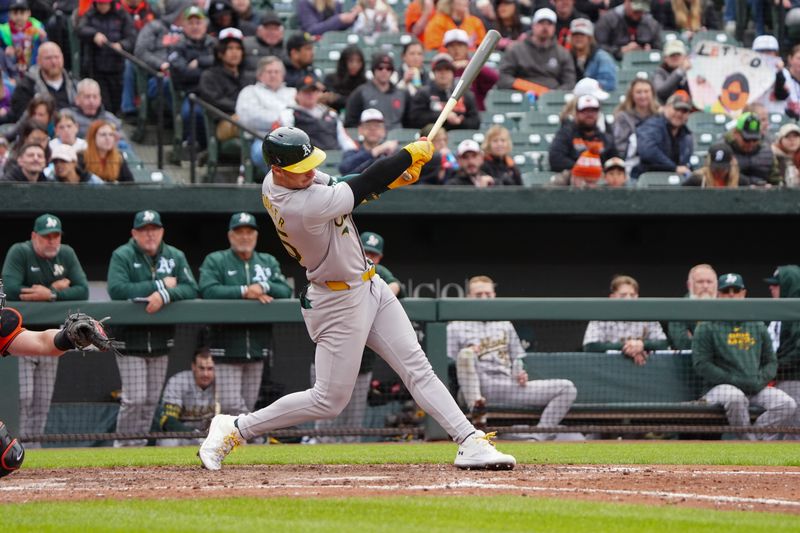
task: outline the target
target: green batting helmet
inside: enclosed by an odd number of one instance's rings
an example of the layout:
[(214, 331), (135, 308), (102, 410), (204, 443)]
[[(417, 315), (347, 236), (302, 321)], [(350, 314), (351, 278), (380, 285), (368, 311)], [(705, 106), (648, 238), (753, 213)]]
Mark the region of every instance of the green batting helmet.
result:
[(308, 136), (303, 130), (292, 127), (279, 127), (268, 134), (263, 142), (262, 151), (265, 162), (277, 166), (290, 172), (303, 173), (319, 166), (326, 158), (325, 152), (313, 146)]

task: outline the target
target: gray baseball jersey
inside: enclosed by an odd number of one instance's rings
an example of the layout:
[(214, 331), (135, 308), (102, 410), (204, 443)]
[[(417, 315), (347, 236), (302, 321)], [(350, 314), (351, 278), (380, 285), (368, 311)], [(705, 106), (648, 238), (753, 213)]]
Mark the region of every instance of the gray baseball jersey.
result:
[(187, 370), (178, 373), (171, 377), (167, 383), (163, 395), (163, 401), (164, 405), (180, 406), (180, 412), (177, 418), (186, 425), (196, 429), (206, 429), (215, 414), (215, 387), (213, 383), (204, 390), (197, 386), (194, 376), (191, 370)]
[(632, 338), (641, 339), (645, 341), (652, 340), (666, 340), (666, 335), (658, 322), (605, 321), (590, 321), (587, 327), (583, 341), (584, 345), (591, 343), (600, 342), (624, 343), (628, 339)]
[(512, 370), (517, 372), (523, 368), (521, 358), (526, 355), (513, 324), (508, 321), (456, 321), (448, 324), (447, 332), (448, 355), (453, 361), (457, 359), (459, 351), (467, 347), (476, 347), (475, 354), (477, 358), (477, 369), (480, 375), (499, 375), (512, 376)]

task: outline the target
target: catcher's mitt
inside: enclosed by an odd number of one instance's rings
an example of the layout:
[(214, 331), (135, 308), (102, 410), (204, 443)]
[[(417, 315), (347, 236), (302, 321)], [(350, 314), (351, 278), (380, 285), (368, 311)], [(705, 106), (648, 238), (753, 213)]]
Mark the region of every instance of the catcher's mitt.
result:
[(101, 351), (113, 350), (111, 339), (107, 335), (102, 325), (102, 321), (98, 321), (86, 314), (78, 312), (68, 316), (63, 326), (63, 330), (68, 339), (72, 342), (77, 349), (84, 350), (92, 346)]

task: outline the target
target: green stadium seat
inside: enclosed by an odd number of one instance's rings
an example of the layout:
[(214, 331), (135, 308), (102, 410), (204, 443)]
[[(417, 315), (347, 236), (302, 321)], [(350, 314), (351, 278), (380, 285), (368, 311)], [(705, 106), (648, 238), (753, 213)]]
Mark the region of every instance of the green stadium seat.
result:
[(529, 171), (522, 173), (522, 181), (524, 186), (543, 186), (548, 185), (552, 182), (551, 179), (553, 175), (553, 171), (543, 170), (536, 170), (532, 171)]
[(652, 72), (655, 68), (655, 67), (648, 69), (641, 68), (625, 69), (620, 69), (618, 73), (618, 86), (627, 88), (633, 80), (640, 78), (647, 79), (652, 79)]
[(341, 50), (350, 45), (363, 45), (363, 39), (357, 34), (345, 31), (330, 31), (323, 33), (317, 44), (318, 49), (330, 51), (331, 50)]
[[(402, 47), (411, 42), (419, 42), (419, 40), (414, 34), (404, 33), (382, 33), (378, 35), (375, 41), (375, 44), (380, 46), (387, 45), (402, 49)], [(396, 5), (403, 3), (398, 1), (395, 5), (392, 5), (393, 9), (396, 9)]]
[(539, 161), (525, 153), (517, 153), (513, 155), (513, 159), (515, 164), (522, 174), (523, 173), (539, 170)]
[(563, 109), (564, 105), (574, 97), (573, 93), (569, 91), (559, 90), (551, 90), (541, 95), (536, 102), (536, 107), (540, 112), (558, 113)]
[(682, 178), (673, 172), (645, 172), (639, 176), (637, 183), (637, 188), (672, 188), (680, 186)]
[(448, 130), (448, 140), (450, 146), (457, 146), (462, 141), (466, 139), (470, 139), (474, 140), (480, 144), (484, 139), (484, 132), (480, 130), (458, 129), (453, 130)]
[(416, 140), (419, 136), (419, 130), (412, 128), (398, 128), (387, 131), (387, 140), (397, 140), (401, 144), (407, 144)]
[(692, 37), (690, 43), (690, 48), (693, 48), (696, 43), (706, 40), (715, 41), (719, 43), (728, 44), (735, 46), (741, 46), (742, 43), (735, 38), (722, 31), (716, 30), (708, 30), (706, 31), (697, 31)]
[(503, 124), (508, 125), (512, 121), (519, 121), (533, 107), (526, 94), (519, 91), (513, 90), (498, 89), (494, 88), (488, 93), (485, 101), (486, 109), (483, 116), (489, 118), (488, 122), (494, 124)]
[(325, 150), (326, 155), (326, 159), (319, 168), (323, 172), (332, 176), (336, 176), (340, 175), (339, 166), (342, 160), (343, 153), (342, 150)]
[(660, 50), (634, 50), (626, 53), (623, 56), (621, 64), (621, 69), (630, 70), (646, 70), (650, 71), (655, 70), (662, 61), (662, 54)]

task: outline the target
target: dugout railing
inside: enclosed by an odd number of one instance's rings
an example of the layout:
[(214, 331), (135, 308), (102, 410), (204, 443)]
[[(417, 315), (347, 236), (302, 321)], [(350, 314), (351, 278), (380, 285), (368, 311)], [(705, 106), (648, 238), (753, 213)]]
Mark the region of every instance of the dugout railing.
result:
[[(449, 384), (451, 380), (451, 363), (447, 353), (447, 322), (459, 320), (511, 320), (528, 344), (526, 363), (531, 379), (568, 378), (575, 382), (579, 396), (562, 423), (567, 427), (549, 428), (554, 433), (573, 431), (604, 434), (643, 434), (649, 432), (699, 434), (742, 433), (746, 430), (728, 425), (721, 408), (700, 403), (701, 383), (693, 373), (690, 353), (667, 351), (655, 354), (640, 368), (620, 353), (583, 353), (575, 349), (588, 320), (684, 321), (707, 320), (800, 321), (800, 299), (709, 300), (667, 299), (615, 300), (604, 298), (498, 298), (490, 301), (457, 299), (406, 299), (403, 303), (413, 321), (420, 324), (424, 348), (436, 373)], [(197, 300), (173, 303), (154, 315), (145, 313), (142, 305), (128, 302), (96, 302), (13, 303), (22, 313), (26, 326), (36, 329), (59, 324), (68, 311), (79, 309), (98, 317), (111, 316), (109, 323), (119, 325), (274, 324), (278, 327), (292, 327), (296, 338), (304, 337), (303, 358), (286, 348), (275, 357), (285, 358), (290, 371), (306, 377), (313, 345), (307, 340), (297, 300), (277, 301), (265, 306), (253, 302)], [(356, 434), (377, 437), (424, 435), (428, 440), (447, 437), (429, 416), (421, 426), (339, 428), (320, 433), (330, 435)], [(0, 386), (5, 400), (0, 403), (0, 417), (13, 428), (18, 426), (17, 358), (0, 359)], [(542, 409), (507, 409), (501, 407), (489, 410), (490, 429), (518, 433), (531, 432)], [(70, 380), (79, 388), (94, 379), (96, 363), (110, 364), (111, 354), (69, 354), (78, 364), (67, 365), (59, 371), (59, 380)], [(60, 435), (33, 435), (29, 440), (48, 442), (96, 442), (144, 435), (114, 435), (112, 426), (108, 434), (98, 435), (90, 431), (70, 431)], [(290, 438), (316, 434), (313, 428), (292, 428), (275, 432), (275, 437)], [(800, 434), (800, 428), (781, 427), (780, 432)], [(768, 432), (749, 428), (748, 433)], [(145, 436), (155, 439), (159, 434), (149, 433)], [(539, 331), (532, 339), (527, 332)], [(113, 418), (110, 411), (103, 416)], [(197, 435), (168, 435), (178, 437)]]

